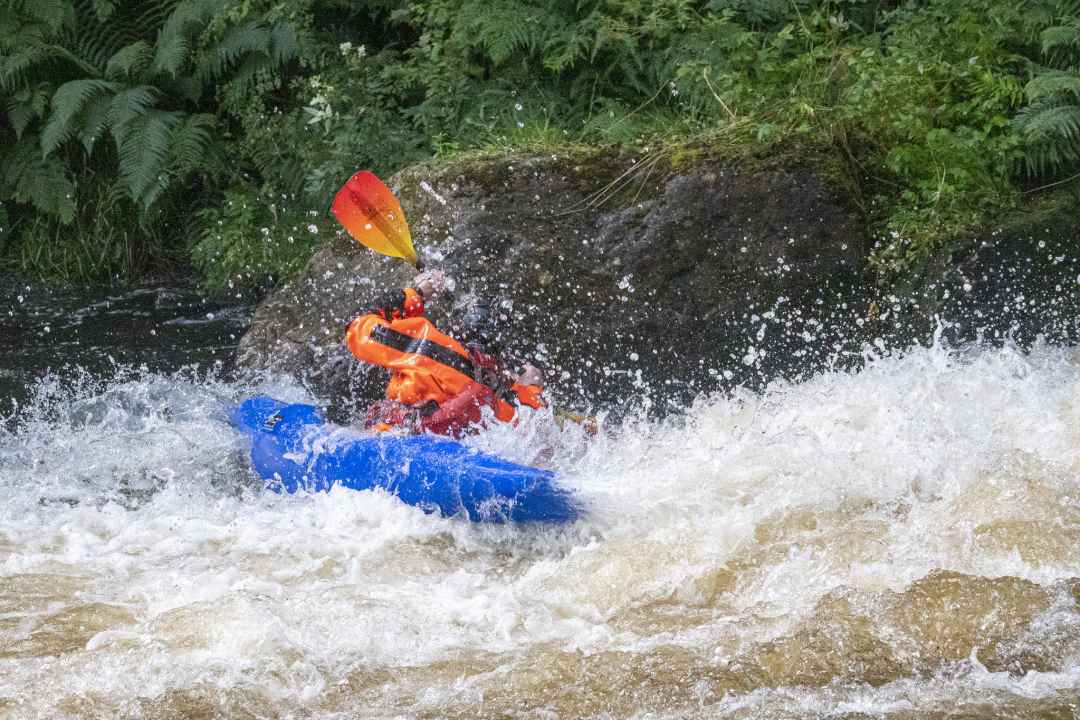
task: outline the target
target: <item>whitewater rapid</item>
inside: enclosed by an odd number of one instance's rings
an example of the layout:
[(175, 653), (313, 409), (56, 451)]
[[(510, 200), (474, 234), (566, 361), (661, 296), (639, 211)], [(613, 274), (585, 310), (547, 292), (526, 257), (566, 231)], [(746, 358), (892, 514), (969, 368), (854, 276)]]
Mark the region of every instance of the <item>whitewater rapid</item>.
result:
[(256, 391), (296, 401), (310, 399), (304, 389), (280, 378), (229, 382), (207, 373), (119, 372), (108, 379), (47, 375), (0, 430), (0, 717), (737, 717), (1077, 717), (1080, 690), (1080, 350), (1050, 348), (952, 351), (936, 346), (872, 360), (860, 373), (825, 373), (805, 383), (701, 396), (684, 414), (659, 422), (633, 416), (591, 440), (576, 429), (560, 434), (541, 413), (516, 432), (504, 427), (469, 442), (514, 460), (551, 466), (589, 508), (589, 518), (568, 528), (489, 526), (430, 516), (379, 491), (283, 496), (264, 491), (248, 470), (243, 439), (226, 423), (231, 404)]

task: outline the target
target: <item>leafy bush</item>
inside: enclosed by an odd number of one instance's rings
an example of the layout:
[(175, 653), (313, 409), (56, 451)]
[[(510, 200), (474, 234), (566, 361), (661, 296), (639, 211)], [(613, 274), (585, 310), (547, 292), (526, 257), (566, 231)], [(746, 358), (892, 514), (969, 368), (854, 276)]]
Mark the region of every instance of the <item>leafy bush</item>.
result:
[(1080, 0), (590, 0), (360, 0), (136, 0), (122, 4), (109, 0), (8, 0), (0, 9), (0, 100), (8, 121), (0, 125), (0, 198), (9, 214), (3, 252), (28, 271), (65, 275), (113, 273), (158, 257), (170, 262), (189, 251), (208, 288), (261, 284), (297, 268), (315, 239), (304, 227), (333, 221), (325, 213), (333, 193), (358, 167), (387, 173), (416, 160), (483, 148), (506, 150), (564, 143), (650, 144), (696, 139), (752, 148), (793, 141), (829, 150), (880, 239), (876, 258), (885, 266), (904, 268), (952, 237), (1017, 204), (1023, 185), (1067, 180), (1080, 161)]
[(1047, 64), (1034, 64), (1032, 77), (1024, 89), (1028, 104), (1016, 117), (1016, 125), (1023, 139), (1025, 152), (1024, 165), (1027, 174), (1036, 177), (1074, 171), (1080, 162), (1080, 17), (1080, 2), (1059, 1), (1049, 3), (1044, 9), (1047, 26), (1040, 31), (1041, 57)]
[(280, 278), (298, 270), (308, 260), (322, 233), (331, 229), (322, 213), (298, 210), (251, 191), (249, 186), (242, 185), (225, 191), (223, 203), (199, 212), (201, 232), (192, 249), (192, 260), (200, 271), (205, 285), (219, 291), (242, 292)]
[[(28, 233), (22, 245), (48, 244), (23, 253), (21, 266), (45, 271), (56, 263), (39, 263), (38, 258), (49, 257), (58, 243), (73, 242), (72, 257), (80, 258), (84, 231), (98, 236), (99, 243), (114, 235), (77, 227), (60, 230), (76, 220), (75, 198), (97, 198), (103, 208), (120, 214), (106, 221), (126, 229), (115, 235), (131, 243), (141, 234), (148, 245), (156, 222), (155, 207), (165, 193), (203, 184), (226, 173), (214, 103), (206, 92), (218, 84), (243, 88), (262, 75), (293, 60), (298, 49), (291, 26), (250, 24), (233, 27), (209, 45), (201, 38), (221, 4), (210, 0), (146, 0), (122, 3), (80, 0), (45, 3), (10, 0), (0, 17), (0, 88), (12, 132), (0, 137), (4, 157), (0, 182), (0, 197), (36, 211), (20, 213), (20, 229)], [(77, 274), (96, 274), (134, 267), (125, 261), (139, 255), (105, 247), (97, 255), (117, 262), (78, 263)], [(131, 203), (116, 203), (114, 187), (119, 187)], [(41, 241), (43, 225), (48, 227), (54, 243)], [(76, 187), (76, 182), (94, 187), (88, 190)]]
[(920, 6), (908, 5), (886, 15), (887, 31), (845, 60), (848, 80), (839, 95), (834, 121), (846, 142), (855, 146), (874, 218), (887, 239), (880, 259), (913, 260), (934, 248), (940, 241), (976, 224), (989, 211), (1014, 204), (1017, 199), (1009, 178), (1020, 157), (1019, 142), (1008, 121), (1022, 102), (1022, 86), (1017, 74), (1022, 65), (1010, 46), (1015, 40), (1019, 9), (989, 0), (933, 1)]

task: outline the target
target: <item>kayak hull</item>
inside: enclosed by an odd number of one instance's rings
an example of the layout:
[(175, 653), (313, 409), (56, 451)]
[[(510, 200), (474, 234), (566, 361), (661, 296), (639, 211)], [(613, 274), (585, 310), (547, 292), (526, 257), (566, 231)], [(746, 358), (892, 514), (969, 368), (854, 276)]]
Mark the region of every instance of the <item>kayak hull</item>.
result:
[(382, 489), (409, 504), (447, 517), (459, 515), (476, 522), (530, 522), (567, 523), (579, 518), (582, 511), (572, 495), (558, 485), (553, 472), (518, 464), (477, 451), (453, 440), (426, 435), (402, 436), (385, 433), (366, 435), (328, 423), (319, 409), (311, 405), (286, 403), (264, 396), (247, 399), (233, 410), (231, 423), (252, 439), (251, 459), (254, 470), (273, 490), (286, 493), (326, 491), (337, 485), (356, 490)]

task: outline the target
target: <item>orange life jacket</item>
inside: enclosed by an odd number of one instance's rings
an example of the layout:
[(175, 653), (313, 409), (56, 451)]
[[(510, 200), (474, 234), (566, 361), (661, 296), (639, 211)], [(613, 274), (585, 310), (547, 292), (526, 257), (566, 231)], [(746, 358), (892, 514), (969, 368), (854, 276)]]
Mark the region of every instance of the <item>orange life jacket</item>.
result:
[[(513, 420), (516, 414), (514, 404), (521, 403), (536, 408), (543, 407), (539, 387), (514, 384), (508, 390), (495, 380), (498, 371), (490, 366), (494, 361), (478, 364), (463, 345), (438, 329), (424, 316), (398, 317), (397, 312), (389, 323), (382, 315), (370, 313), (357, 318), (349, 325), (346, 335), (346, 343), (351, 352), (362, 361), (390, 369), (391, 377), (386, 393), (387, 399), (416, 407), (432, 402), (439, 406), (479, 382), (495, 392), (492, 405), (496, 418), (505, 422)], [(406, 315), (418, 310), (406, 307)]]

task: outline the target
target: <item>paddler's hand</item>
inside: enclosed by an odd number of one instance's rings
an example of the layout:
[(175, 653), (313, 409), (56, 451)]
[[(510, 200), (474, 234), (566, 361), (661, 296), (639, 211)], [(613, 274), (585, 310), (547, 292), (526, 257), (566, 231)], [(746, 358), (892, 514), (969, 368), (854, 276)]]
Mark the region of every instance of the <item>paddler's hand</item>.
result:
[(405, 293), (401, 290), (394, 290), (381, 292), (373, 301), (369, 311), (384, 318), (387, 322), (391, 322), (403, 311), (405, 303)]
[(447, 287), (448, 283), (447, 277), (443, 271), (437, 269), (422, 272), (414, 278), (413, 286), (423, 297), (425, 301), (429, 301), (437, 295), (445, 291)]
[(533, 365), (527, 362), (523, 364), (522, 369), (516, 380), (517, 383), (528, 386), (530, 385), (543, 386), (544, 382), (544, 377), (542, 371)]

